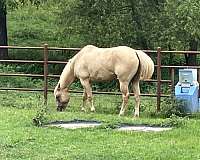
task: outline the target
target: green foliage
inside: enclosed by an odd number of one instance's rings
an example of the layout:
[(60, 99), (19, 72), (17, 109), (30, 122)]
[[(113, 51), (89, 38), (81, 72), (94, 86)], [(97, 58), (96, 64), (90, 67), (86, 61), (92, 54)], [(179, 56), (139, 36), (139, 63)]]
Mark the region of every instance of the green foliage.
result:
[(160, 114), (165, 117), (171, 117), (173, 115), (177, 116), (182, 117), (189, 115), (185, 109), (185, 101), (177, 99), (174, 97), (170, 98), (166, 98), (162, 101), (161, 105), (162, 109)]
[(24, 46), (22, 45), (29, 46), (27, 45), (34, 46), (40, 46), (45, 43), (48, 43), (49, 45), (53, 44), (55, 46), (59, 46), (60, 43), (57, 43), (58, 38), (57, 33), (59, 29), (58, 29), (56, 24), (55, 24), (57, 10), (57, 5), (52, 5), (44, 4), (37, 8), (35, 6), (29, 5), (26, 6), (13, 11), (9, 11), (8, 14), (8, 20), (9, 18), (8, 25), (9, 30), (8, 35), (10, 45), (17, 45)]
[(39, 5), (40, 5), (47, 1), (48, 0), (6, 0), (7, 5), (9, 9), (14, 9), (27, 5), (33, 5), (39, 7)]
[(34, 125), (39, 127), (42, 126), (47, 119), (46, 117), (47, 115), (47, 106), (45, 105), (43, 105), (39, 107), (36, 114), (33, 118), (33, 123)]
[[(60, 46), (81, 47), (87, 44), (92, 44), (109, 47), (109, 46), (124, 45), (132, 46), (134, 48), (139, 48), (144, 49), (149, 48), (153, 49), (159, 46), (168, 49), (188, 49), (190, 41), (193, 40), (198, 41), (200, 32), (198, 28), (199, 24), (199, 1), (195, 0), (173, 1), (174, 0), (150, 1), (143, 1), (139, 0), (133, 1), (129, 0), (125, 1), (94, 0), (84, 1), (72, 0), (68, 1), (64, 0), (57, 1), (53, 0), (47, 1), (43, 0), (29, 1), (14, 1), (10, 0), (10, 2), (14, 2), (18, 5), (21, 4), (25, 6), (16, 8), (19, 8), (15, 10), (9, 10), (8, 15), (9, 40), (10, 44), (29, 45), (35, 45), (39, 46), (43, 43), (53, 44), (55, 46)], [(41, 5), (31, 5), (35, 3)]]
[(178, 116), (174, 114), (170, 115), (170, 117), (166, 119), (162, 124), (161, 122), (161, 126), (166, 127), (182, 127), (186, 125), (187, 123), (187, 121), (188, 119), (181, 117)]
[(166, 45), (170, 46), (170, 48), (181, 49), (190, 49), (189, 43), (193, 40), (199, 41), (200, 34), (199, 25), (200, 20), (198, 15), (200, 14), (199, 12), (200, 2), (197, 0), (186, 0), (182, 1), (178, 0), (178, 1), (171, 0), (167, 0), (164, 6), (164, 10), (160, 16), (159, 24), (160, 28), (158, 29), (162, 32), (162, 36), (160, 36), (160, 40), (165, 42)]
[[(126, 45), (143, 48), (148, 47), (151, 43), (148, 37), (151, 25), (154, 24), (150, 22), (155, 18), (154, 16), (159, 12), (158, 7), (159, 3), (154, 3), (154, 1), (148, 2), (147, 1), (143, 2), (139, 0), (137, 1), (110, 1), (106, 0), (102, 1), (98, 0), (92, 1), (79, 1), (75, 0), (67, 1), (63, 0), (61, 4), (61, 9), (62, 11), (60, 15), (60, 25), (63, 29), (61, 31), (63, 36), (70, 38), (72, 36), (79, 37), (79, 40), (77, 39), (78, 44), (84, 45), (87, 44), (95, 44), (99, 46), (106, 46), (106, 47), (119, 45)], [(140, 12), (144, 10), (147, 12)]]
[[(15, 88), (13, 87), (20, 88), (41, 88), (43, 85), (43, 80), (36, 78), (21, 77), (7, 76), (9, 77), (5, 76), (1, 76), (0, 79), (0, 87), (4, 87), (7, 88), (5, 87)], [(0, 65), (0, 72), (3, 73), (20, 73), (21, 67), (17, 66), (9, 65)]]
[(1, 0), (0, 3), (0, 8), (1, 12), (4, 11), (5, 13), (6, 9), (6, 0)]

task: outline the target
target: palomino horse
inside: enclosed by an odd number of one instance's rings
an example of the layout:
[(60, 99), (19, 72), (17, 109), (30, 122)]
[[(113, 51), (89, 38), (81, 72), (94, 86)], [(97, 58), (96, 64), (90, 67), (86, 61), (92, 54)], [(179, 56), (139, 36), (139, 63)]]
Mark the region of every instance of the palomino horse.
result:
[(65, 67), (60, 77), (60, 79), (54, 91), (54, 95), (56, 99), (57, 105), (57, 110), (61, 111), (65, 109), (69, 101), (69, 95), (68, 91), (70, 86), (77, 77), (79, 79), (84, 89), (83, 100), (81, 107), (82, 110), (85, 111), (86, 100), (90, 101), (89, 102), (91, 111), (95, 111), (95, 108), (93, 104), (91, 82), (94, 81), (109, 81), (117, 78), (119, 82), (123, 100), (121, 108), (119, 115), (123, 115), (127, 106), (129, 95), (129, 91), (128, 87), (130, 83), (132, 83), (133, 91), (135, 95), (135, 99), (136, 103), (134, 116), (139, 117), (140, 93), (139, 83), (140, 79), (150, 79), (154, 71), (154, 64), (152, 60), (148, 55), (143, 52), (139, 50), (135, 50), (131, 48), (125, 46), (121, 46), (110, 48), (98, 48), (92, 45), (88, 45), (83, 48), (71, 59), (69, 61)]

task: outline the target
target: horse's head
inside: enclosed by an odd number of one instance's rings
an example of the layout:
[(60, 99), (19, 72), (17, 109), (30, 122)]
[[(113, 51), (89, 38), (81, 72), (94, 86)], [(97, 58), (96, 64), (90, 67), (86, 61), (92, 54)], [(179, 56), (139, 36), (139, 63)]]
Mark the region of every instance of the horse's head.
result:
[(62, 89), (60, 86), (60, 84), (59, 84), (55, 87), (54, 91), (54, 95), (56, 100), (57, 106), (57, 111), (62, 111), (67, 107), (70, 97), (69, 98), (69, 93), (67, 88)]

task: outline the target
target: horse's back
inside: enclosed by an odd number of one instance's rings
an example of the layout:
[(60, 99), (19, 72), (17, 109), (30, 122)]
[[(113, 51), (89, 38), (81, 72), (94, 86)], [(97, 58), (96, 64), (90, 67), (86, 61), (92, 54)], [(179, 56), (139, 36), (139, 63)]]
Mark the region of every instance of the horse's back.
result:
[(92, 45), (87, 45), (78, 53), (80, 57), (76, 60), (79, 62), (83, 61), (84, 62), (88, 65), (94, 62), (100, 63), (100, 64), (104, 62), (110, 62), (114, 63), (119, 61), (124, 62), (128, 61), (129, 63), (132, 59), (133, 60), (137, 59), (136, 52), (137, 51), (129, 47), (125, 46), (121, 46), (109, 48), (99, 48)]
[(137, 57), (136, 52), (134, 49), (124, 46), (115, 47), (111, 48), (98, 48), (94, 46), (90, 45), (84, 47), (78, 54), (75, 65), (75, 73), (78, 78), (79, 78), (83, 77), (88, 78), (88, 77), (93, 80), (110, 80), (116, 77), (123, 80), (127, 80), (128, 78), (128, 82), (136, 73), (138, 68), (139, 62), (139, 61)]

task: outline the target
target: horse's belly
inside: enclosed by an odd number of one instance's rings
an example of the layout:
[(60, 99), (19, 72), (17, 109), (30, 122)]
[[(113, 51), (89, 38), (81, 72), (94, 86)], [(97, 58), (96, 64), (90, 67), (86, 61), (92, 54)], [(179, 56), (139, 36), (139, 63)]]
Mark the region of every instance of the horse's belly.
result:
[(90, 75), (90, 79), (93, 81), (106, 81), (114, 79), (116, 77), (114, 73), (107, 71), (95, 71), (97, 72), (92, 72)]

